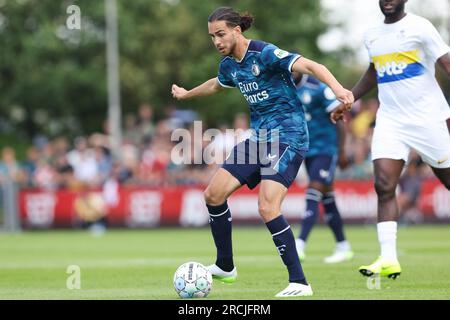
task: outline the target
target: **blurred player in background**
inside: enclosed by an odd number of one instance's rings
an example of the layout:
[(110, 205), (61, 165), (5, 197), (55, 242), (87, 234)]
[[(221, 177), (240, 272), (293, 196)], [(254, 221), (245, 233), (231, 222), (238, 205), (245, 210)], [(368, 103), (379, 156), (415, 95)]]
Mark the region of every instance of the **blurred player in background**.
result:
[(278, 252), (289, 273), (289, 285), (275, 296), (280, 297), (288, 297), (312, 295), (312, 290), (304, 275), (295, 245), (295, 238), (287, 221), (281, 213), (281, 204), (289, 188), (296, 176), (308, 147), (308, 132), (303, 110), (291, 76), (292, 71), (304, 74), (312, 74), (330, 86), (338, 100), (348, 107), (353, 103), (353, 95), (341, 85), (325, 67), (301, 56), (281, 50), (274, 45), (260, 41), (248, 39), (241, 34), (252, 26), (253, 18), (248, 14), (240, 14), (232, 9), (223, 7), (215, 10), (208, 18), (208, 30), (214, 45), (223, 57), (220, 63), (218, 76), (190, 90), (173, 85), (172, 93), (175, 98), (180, 100), (215, 94), (226, 88), (238, 88), (248, 102), (250, 109), (252, 136), (235, 147), (228, 158), (212, 179), (205, 191), (205, 200), (210, 216), (210, 226), (217, 250), (217, 261), (208, 268), (215, 278), (225, 282), (234, 282), (237, 276), (237, 272), (233, 262), (231, 228), (231, 214), (227, 204), (228, 196), (245, 184), (252, 188), (260, 184), (258, 203), (259, 212), (271, 234)]
[(420, 199), (424, 179), (422, 171), (423, 161), (417, 153), (413, 151), (411, 154), (405, 169), (399, 180), (399, 190), (396, 195), (399, 211), (400, 223), (408, 224), (411, 223), (421, 223), (423, 220), (423, 215), (419, 208), (419, 197)]
[(332, 255), (324, 259), (324, 263), (337, 263), (350, 260), (354, 257), (351, 247), (344, 234), (343, 223), (338, 209), (336, 205), (333, 184), (336, 165), (343, 169), (349, 164), (344, 150), (345, 142), (345, 126), (343, 122), (333, 124), (329, 119), (330, 112), (340, 104), (330, 88), (310, 75), (293, 74), (294, 80), (297, 85), (297, 93), (304, 107), (310, 139), (309, 150), (305, 157), (305, 164), (309, 179), (309, 183), (306, 193), (306, 208), (299, 237), (296, 241), (296, 245), (300, 260), (304, 261), (306, 257), (305, 251), (307, 239), (319, 215), (319, 203), (323, 204), (325, 211), (325, 219), (332, 231), (336, 241), (335, 251)]
[[(405, 12), (405, 4), (408, 0), (379, 0), (379, 6), (385, 18), (384, 23), (367, 31), (365, 35), (365, 44), (370, 56), (370, 67), (352, 90), (356, 100), (378, 85), (378, 95), (380, 102), (372, 144), (372, 158), (374, 165), (375, 187), (378, 198), (378, 237), (381, 248), (381, 255), (374, 263), (358, 268), (365, 277), (377, 274), (395, 279), (401, 272), (401, 267), (397, 259), (396, 242), (398, 214), (398, 206), (396, 201), (395, 192), (402, 170), (407, 160), (410, 149), (415, 149), (421, 157), (423, 161), (430, 165), (434, 173), (446, 188), (450, 190), (450, 137), (446, 122), (450, 115), (449, 107), (435, 77), (435, 65), (436, 61), (450, 77), (450, 48), (443, 40), (433, 25), (422, 17)], [(341, 105), (330, 115), (334, 121), (340, 119), (346, 107)]]

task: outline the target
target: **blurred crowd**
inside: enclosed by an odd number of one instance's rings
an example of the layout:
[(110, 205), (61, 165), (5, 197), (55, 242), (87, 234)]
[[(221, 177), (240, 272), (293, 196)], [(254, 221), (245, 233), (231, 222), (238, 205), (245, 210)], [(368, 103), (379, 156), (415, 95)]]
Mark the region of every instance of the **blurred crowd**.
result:
[[(223, 124), (218, 128), (223, 134), (212, 139), (207, 139), (207, 126), (202, 122), (201, 132), (195, 132), (194, 121), (199, 120), (198, 116), (194, 111), (178, 109), (174, 106), (168, 107), (166, 117), (155, 122), (154, 111), (151, 105), (141, 104), (136, 114), (129, 114), (124, 117), (124, 129), (119, 157), (114, 156), (110, 146), (107, 124), (103, 132), (79, 137), (70, 142), (66, 137), (49, 138), (42, 136), (36, 137), (26, 153), (25, 159), (18, 159), (13, 146), (6, 146), (1, 150), (0, 169), (0, 182), (8, 177), (24, 188), (38, 188), (51, 189), (68, 188), (72, 189), (83, 188), (99, 188), (112, 181), (118, 184), (157, 186), (207, 184), (225, 155), (236, 143), (245, 139), (248, 134), (249, 119), (245, 113), (237, 114), (232, 124)], [(373, 178), (372, 165), (370, 158), (370, 142), (372, 137), (378, 103), (376, 99), (357, 102), (351, 111), (347, 114), (346, 127), (347, 134), (345, 151), (349, 160), (349, 166), (342, 170), (337, 168), (336, 179), (368, 180)], [(413, 195), (417, 193), (417, 186), (425, 178), (432, 175), (428, 166), (423, 166), (416, 154), (412, 153), (412, 159), (405, 170), (404, 189), (408, 189), (410, 185), (414, 185), (415, 191), (410, 191)], [(188, 165), (173, 160), (173, 149), (180, 142), (179, 137), (172, 138), (173, 130), (183, 128), (186, 133), (191, 133), (184, 137), (184, 142), (191, 146), (190, 158), (200, 160)], [(218, 164), (209, 164), (202, 160), (202, 154), (211, 145), (224, 152), (217, 157)], [(297, 179), (298, 184), (304, 184), (307, 179), (305, 171), (301, 170)], [(227, 133), (226, 128), (238, 129), (239, 136)]]

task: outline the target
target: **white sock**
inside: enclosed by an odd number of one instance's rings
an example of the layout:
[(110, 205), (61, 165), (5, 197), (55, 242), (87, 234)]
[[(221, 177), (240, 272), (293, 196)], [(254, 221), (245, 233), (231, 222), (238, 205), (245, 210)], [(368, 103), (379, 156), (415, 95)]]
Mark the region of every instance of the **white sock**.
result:
[(296, 242), (296, 247), (301, 250), (304, 251), (305, 251), (305, 247), (306, 243), (301, 239), (298, 239), (297, 237)]
[(397, 222), (393, 221), (388, 221), (386, 222), (381, 222), (377, 224), (378, 237), (381, 248), (381, 257), (391, 260), (397, 260), (396, 243), (397, 226)]
[(351, 249), (351, 247), (348, 241), (344, 240), (345, 241), (337, 242), (336, 245), (336, 250), (341, 252), (342, 251), (350, 251)]

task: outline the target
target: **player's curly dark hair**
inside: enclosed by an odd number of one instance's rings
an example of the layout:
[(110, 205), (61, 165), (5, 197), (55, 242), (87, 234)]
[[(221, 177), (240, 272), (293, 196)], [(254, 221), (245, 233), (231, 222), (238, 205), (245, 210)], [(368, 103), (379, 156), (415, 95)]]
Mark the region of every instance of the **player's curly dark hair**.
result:
[(250, 28), (254, 20), (253, 16), (247, 12), (241, 14), (235, 11), (230, 7), (222, 7), (215, 9), (208, 18), (208, 22), (221, 21), (225, 21), (228, 27), (233, 27), (240, 26), (243, 33)]

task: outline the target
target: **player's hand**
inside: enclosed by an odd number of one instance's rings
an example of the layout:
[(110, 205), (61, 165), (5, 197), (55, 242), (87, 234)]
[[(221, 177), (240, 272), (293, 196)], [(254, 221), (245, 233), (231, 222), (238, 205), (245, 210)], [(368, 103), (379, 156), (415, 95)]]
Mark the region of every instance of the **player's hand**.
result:
[(187, 99), (187, 95), (188, 91), (185, 89), (176, 85), (177, 84), (173, 84), (172, 87), (171, 92), (174, 98), (178, 100), (180, 100)]
[(352, 105), (354, 102), (354, 98), (353, 93), (349, 90), (346, 89), (342, 87), (340, 88), (334, 92), (336, 96), (337, 100), (338, 100), (349, 110), (351, 109)]
[(341, 120), (345, 121), (344, 116), (344, 112), (350, 110), (351, 108), (351, 104), (349, 108), (345, 105), (341, 103), (341, 104), (332, 111), (330, 115), (330, 119), (335, 125), (337, 121)]
[(340, 152), (338, 156), (338, 165), (340, 169), (344, 169), (348, 167), (349, 163), (347, 156), (344, 152)]
[(354, 97), (352, 92), (342, 87), (341, 87), (337, 89), (336, 88), (334, 92), (336, 96), (337, 100), (341, 102), (341, 105), (336, 108), (332, 113), (330, 116), (331, 121), (334, 123), (343, 118), (343, 115), (344, 111), (347, 111), (351, 109), (352, 105), (354, 102)]

